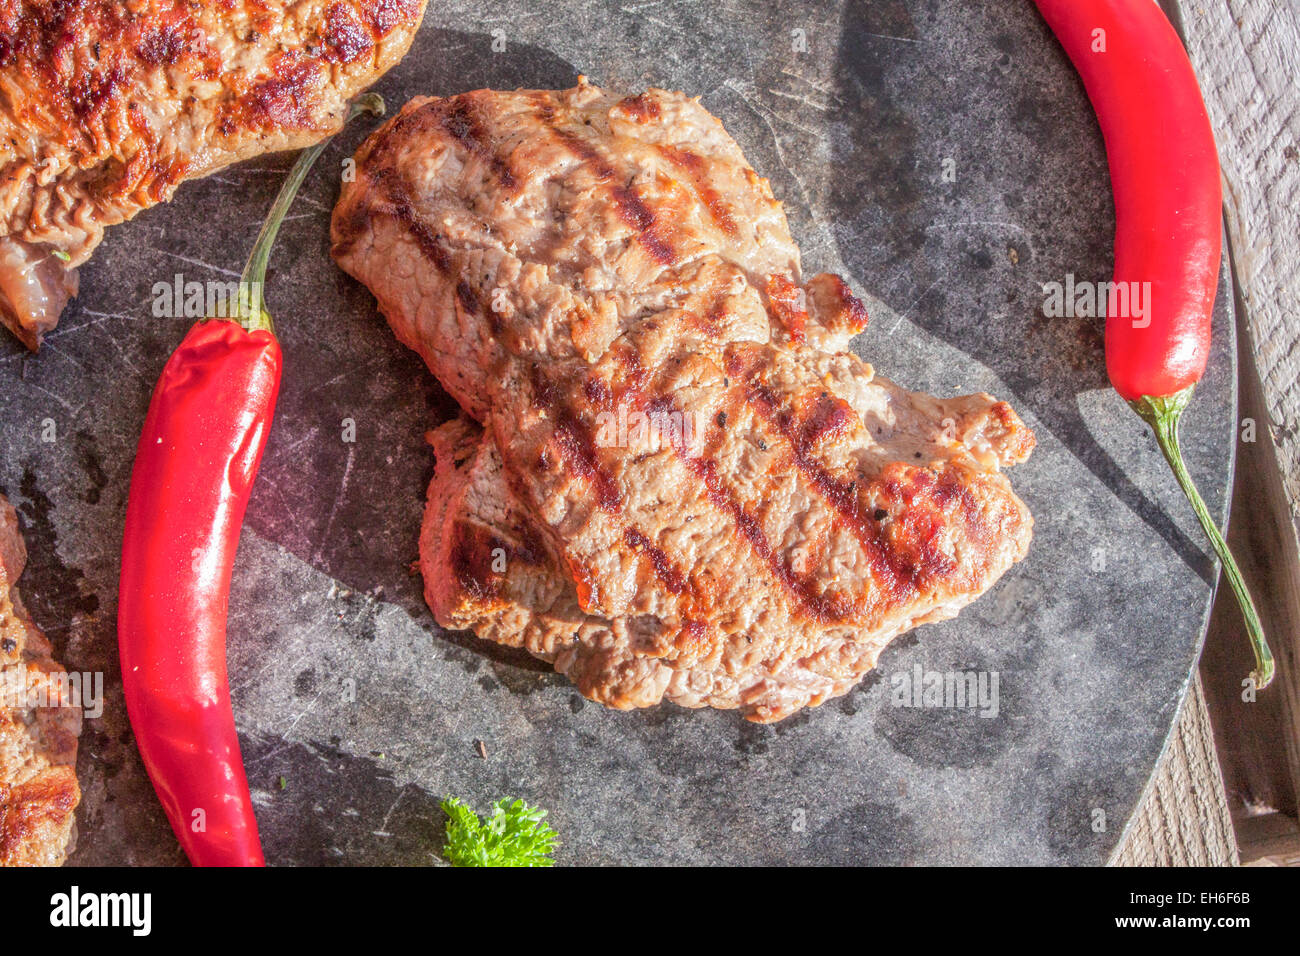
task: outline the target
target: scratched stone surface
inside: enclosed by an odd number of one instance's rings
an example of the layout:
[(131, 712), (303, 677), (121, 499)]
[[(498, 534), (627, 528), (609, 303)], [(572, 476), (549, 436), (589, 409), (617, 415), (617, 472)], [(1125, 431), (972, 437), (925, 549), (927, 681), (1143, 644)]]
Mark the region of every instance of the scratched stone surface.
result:
[[(451, 412), (450, 400), (387, 331), (368, 294), (328, 259), (327, 222), (343, 166), (368, 124), (343, 133), (311, 175), (274, 253), (268, 294), (287, 356), (282, 398), (243, 536), (230, 606), (229, 650), (237, 721), (268, 858), (274, 864), (429, 864), (439, 859), (442, 794), (459, 794), (481, 809), (501, 794), (519, 795), (547, 807), (561, 836), (560, 863), (1097, 863), (1107, 858), (1157, 761), (1202, 638), (1214, 572), (1201, 536), (1143, 425), (1106, 386), (1099, 319), (1044, 317), (1043, 282), (1108, 278), (1113, 221), (1102, 144), (1079, 82), (1028, 3), (888, 0), (867, 3), (515, 2), (433, 4), (409, 57), (378, 86), (393, 109), (415, 94), (449, 94), (475, 87), (570, 86), (579, 73), (632, 92), (648, 85), (686, 89), (720, 117), (785, 204), (808, 271), (843, 271), (868, 302), (872, 325), (853, 347), (890, 378), (944, 395), (984, 389), (1011, 401), (1037, 433), (1040, 447), (1012, 479), (1038, 520), (1031, 555), (961, 617), (899, 638), (855, 692), (774, 726), (752, 726), (732, 713), (663, 708), (620, 714), (585, 701), (540, 662), (435, 626), (412, 570), (424, 490), (434, 465), (421, 435)], [(72, 669), (106, 672), (104, 715), (87, 723), (78, 766), (85, 796), (74, 864), (183, 863), (135, 752), (121, 697), (114, 629), (120, 534), (136, 437), (157, 373), (190, 322), (151, 316), (154, 282), (234, 278), (291, 157), (273, 155), (181, 187), (175, 201), (114, 229), (83, 273), (81, 294), (37, 357), (0, 342), (0, 487), (18, 506), (33, 559), (22, 583), (30, 608)], [(1219, 515), (1232, 464), (1235, 364), (1229, 298), (1221, 292), (1212, 363), (1183, 429), (1191, 470)], [(997, 672), (999, 713), (892, 707), (892, 677), (915, 668)], [(355, 422), (355, 442), (343, 442), (344, 419)]]

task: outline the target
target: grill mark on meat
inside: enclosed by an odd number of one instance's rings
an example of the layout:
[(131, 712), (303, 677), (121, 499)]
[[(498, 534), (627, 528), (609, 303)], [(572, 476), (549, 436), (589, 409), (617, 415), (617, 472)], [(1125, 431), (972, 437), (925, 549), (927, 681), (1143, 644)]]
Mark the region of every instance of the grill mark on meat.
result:
[(490, 530), (478, 525), (468, 525), (463, 522), (455, 522), (452, 533), (453, 537), (449, 550), (449, 562), (452, 572), (463, 589), (476, 601), (491, 601), (499, 595), (505, 575), (492, 569), (492, 549), (503, 546)]
[[(507, 161), (495, 153), (489, 145), (491, 138), (466, 96), (432, 100), (411, 112), (400, 115), (370, 161), (371, 168), (386, 168), (378, 161), (381, 150), (387, 154), (387, 147), (400, 141), (410, 127), (421, 125), (432, 117), (458, 143), (490, 166), (504, 189), (518, 188), (518, 180)], [(637, 239), (651, 256), (662, 265), (674, 265), (678, 259), (676, 253), (660, 236), (662, 225), (632, 187), (612, 185), (618, 173), (599, 151), (576, 135), (553, 126), (554, 110), (548, 106), (541, 112), (545, 127), (571, 152), (593, 171), (603, 186), (609, 189), (612, 200), (621, 218), (637, 232)], [(422, 252), (444, 276), (451, 277), (453, 270), (449, 255), (435, 232), (415, 213), (409, 194), (409, 185), (384, 177), (382, 184), (390, 187), (390, 199), (397, 217), (413, 235)], [(501, 319), (495, 312), (485, 309), (476, 291), (462, 280), (457, 280), (456, 293), (465, 308), (486, 317), (494, 335), (501, 331)]]
[(546, 375), (540, 364), (533, 363), (529, 369), (536, 405), (555, 421), (553, 432), (556, 444), (572, 472), (590, 483), (594, 488), (598, 505), (612, 515), (622, 511), (622, 496), (617, 480), (601, 465), (595, 440), (590, 431), (572, 410), (562, 389)]
[(458, 299), (464, 308), (472, 312), (479, 312), (479, 302), (475, 290), (464, 279), (457, 281), (456, 288), (456, 294)]
[(745, 365), (735, 353), (728, 357), (728, 371), (747, 384), (746, 404), (760, 414), (790, 444), (793, 462), (810, 484), (830, 505), (859, 542), (878, 580), (885, 584), (885, 593), (891, 605), (911, 599), (919, 588), (952, 572), (956, 563), (937, 546), (945, 526), (934, 518), (955, 503), (961, 508), (964, 534), (977, 548), (989, 547), (995, 533), (981, 515), (969, 489), (949, 470), (937, 477), (931, 470), (901, 464), (906, 480), (890, 477), (870, 483), (892, 502), (904, 502), (906, 506), (892, 536), (882, 524), (890, 517), (887, 509), (873, 509), (869, 517), (860, 504), (857, 482), (846, 482), (830, 474), (812, 453), (818, 442), (850, 425), (856, 417), (847, 404), (825, 392), (817, 397), (812, 412), (801, 419), (785, 408), (773, 391), (756, 378), (759, 365)]
[(405, 108), (391, 121), (391, 125), (383, 129), (371, 139), (373, 146), (365, 162), (366, 171), (370, 176), (386, 180), (393, 176), (394, 154), (405, 138), (413, 136), (418, 132), (425, 132), (443, 100), (429, 99), (416, 108)]
[(475, 601), (489, 601), (498, 597), (506, 577), (506, 571), (497, 571), (493, 566), (498, 556), (493, 553), (499, 548), (505, 557), (507, 569), (513, 560), (531, 566), (541, 566), (545, 559), (545, 552), (535, 533), (526, 527), (516, 528), (518, 540), (514, 543), (503, 540), (485, 526), (458, 521), (454, 523), (448, 555), (451, 570), (462, 587)]
[[(444, 123), (449, 104), (458, 98), (428, 98), (417, 107), (404, 109), (379, 133), (370, 141), (374, 144), (364, 164), (366, 175), (384, 197), (394, 204), (402, 203), (409, 211), (412, 207), (412, 187), (398, 176), (395, 168), (400, 161), (397, 154), (403, 143), (418, 135), (427, 134), (435, 127), (449, 134), (459, 142), (455, 132)], [(348, 233), (351, 239), (364, 232), (369, 224), (364, 208)]]
[[(399, 197), (392, 205), (395, 216), (404, 224), (415, 239), (422, 254), (445, 277), (452, 277), (453, 271), (450, 256), (437, 235), (414, 211), (410, 203)], [(477, 296), (473, 289), (467, 289), (477, 308)]]
[(813, 413), (801, 422), (783, 404), (773, 390), (758, 379), (755, 366), (746, 366), (736, 355), (728, 356), (728, 372), (747, 384), (745, 403), (778, 432), (790, 447), (792, 459), (797, 469), (854, 535), (873, 570), (891, 599), (900, 600), (909, 596), (912, 575), (909, 569), (901, 567), (892, 552), (880, 544), (881, 524), (873, 516), (867, 517), (860, 506), (856, 482), (847, 482), (832, 475), (811, 454), (820, 440), (846, 429), (857, 418), (848, 405), (838, 398), (827, 401), (817, 400)]
[(677, 595), (684, 595), (690, 593), (692, 589), (684, 575), (676, 569), (667, 553), (653, 544), (644, 533), (633, 527), (629, 526), (624, 529), (623, 538), (628, 547), (646, 557), (663, 587), (670, 592)]
[[(706, 455), (693, 456), (686, 447), (682, 435), (672, 434), (669, 444), (678, 459), (704, 486), (707, 499), (714, 508), (731, 518), (756, 555), (768, 569), (774, 579), (781, 584), (812, 617), (823, 623), (841, 623), (857, 611), (857, 606), (840, 595), (827, 595), (815, 590), (812, 582), (799, 576), (775, 551), (758, 521), (743, 502), (719, 479), (717, 461)], [(616, 351), (616, 357), (627, 373), (629, 381), (622, 389), (621, 399), (652, 415), (686, 415), (667, 394), (648, 394), (645, 387), (647, 372), (631, 347)]]
[(486, 308), (477, 290), (468, 282), (457, 274), (450, 255), (438, 234), (416, 213), (408, 200), (401, 196), (391, 201), (392, 211), (396, 219), (403, 224), (415, 240), (422, 254), (448, 282), (453, 282), (456, 297), (463, 307), (473, 315), (485, 317), (494, 338), (502, 331), (501, 317), (493, 310)]
[(553, 112), (542, 116), (543, 123), (550, 133), (585, 166), (592, 170), (601, 186), (608, 190), (612, 201), (621, 219), (636, 232), (638, 240), (649, 256), (662, 265), (671, 266), (678, 262), (678, 256), (665, 235), (663, 225), (630, 184), (615, 184), (620, 177), (613, 165), (592, 145), (574, 133), (555, 126)]
[(682, 461), (704, 485), (708, 496), (715, 507), (729, 515), (756, 555), (763, 561), (777, 581), (796, 597), (813, 618), (824, 624), (842, 623), (852, 618), (857, 610), (855, 602), (838, 593), (825, 594), (814, 591), (808, 582), (800, 577), (775, 553), (760, 524), (724, 485), (718, 475), (717, 463), (712, 459), (683, 457)]
[(677, 260), (677, 255), (665, 237), (660, 235), (660, 226), (653, 211), (641, 199), (632, 186), (613, 186), (611, 193), (621, 217), (628, 225), (637, 230), (637, 239), (654, 260), (663, 265), (672, 266)]
[[(800, 577), (780, 558), (751, 512), (718, 477), (717, 463), (709, 457), (692, 457), (685, 447), (682, 436), (673, 434), (669, 443), (677, 458), (705, 485), (706, 497), (716, 509), (732, 518), (750, 546), (774, 576), (816, 620), (825, 623), (841, 623), (858, 609), (840, 595), (827, 595), (817, 592), (810, 582)], [(600, 464), (593, 435), (569, 407), (565, 392), (543, 372), (538, 363), (531, 366), (535, 402), (557, 421), (554, 430), (556, 444), (572, 472), (592, 484), (600, 507), (614, 516), (622, 512), (622, 500), (616, 479)], [(683, 414), (669, 395), (647, 396), (643, 384), (648, 374), (637, 356), (628, 348), (616, 352), (629, 380), (616, 396), (604, 383), (592, 391), (630, 404), (652, 415)], [(631, 527), (634, 541), (649, 543), (642, 532)], [(683, 577), (678, 595), (691, 591), (690, 580)], [(662, 570), (653, 555), (646, 554), (657, 574)], [(630, 526), (624, 526), (624, 541), (637, 550), (627, 536)], [(665, 553), (663, 563), (671, 566)]]
[[(557, 384), (548, 378), (538, 365), (534, 364), (531, 369), (535, 400), (557, 423), (553, 433), (561, 453), (573, 473), (591, 483), (596, 491), (597, 502), (602, 510), (617, 517), (622, 510), (621, 494), (616, 479), (600, 464), (596, 443), (589, 429), (577, 418)], [(644, 557), (663, 586), (672, 593), (680, 596), (693, 594), (690, 583), (682, 573), (676, 569), (666, 552), (654, 545), (642, 531), (629, 523), (622, 523), (622, 540), (632, 551)], [(605, 382), (593, 376), (584, 383), (584, 392), (595, 405), (607, 405), (613, 402), (613, 393)], [(576, 577), (575, 582), (581, 591), (586, 577)], [(590, 600), (590, 586), (588, 582), (584, 603)]]
[(458, 143), (469, 152), (487, 164), (502, 187), (510, 192), (518, 188), (518, 180), (508, 161), (497, 153), (491, 144), (492, 140), (482, 123), (472, 99), (467, 96), (457, 96), (430, 104), (438, 117), (441, 126)]
[(534, 566), (540, 566), (544, 564), (547, 558), (547, 550), (541, 539), (531, 524), (524, 523), (514, 528), (517, 546), (510, 549), (512, 554), (527, 565)]
[[(991, 531), (979, 514), (969, 490), (948, 471), (938, 478), (929, 470), (904, 465), (907, 482), (891, 478), (870, 483), (893, 501), (906, 502), (905, 518), (914, 519), (915, 525), (903, 524), (901, 532), (890, 539), (882, 524), (889, 517), (876, 518), (877, 508), (868, 517), (860, 503), (857, 482), (846, 482), (831, 475), (811, 453), (822, 439), (834, 436), (857, 418), (847, 403), (824, 392), (817, 396), (812, 412), (801, 419), (783, 405), (777, 395), (757, 378), (760, 365), (744, 363), (738, 354), (728, 356), (728, 372), (747, 384), (746, 403), (768, 421), (790, 445), (795, 466), (856, 537), (877, 578), (884, 583), (890, 604), (912, 599), (917, 588), (950, 572), (955, 563), (938, 549), (936, 541), (943, 529), (921, 505), (927, 502), (942, 513), (954, 500), (961, 507), (966, 534), (977, 543), (990, 539)], [(904, 560), (903, 551), (915, 552), (910, 561)]]
[(554, 431), (557, 444), (573, 472), (591, 483), (595, 489), (598, 503), (603, 510), (617, 514), (621, 509), (621, 493), (614, 478), (600, 465), (595, 444), (586, 428), (572, 415), (558, 421)]
[(712, 185), (709, 179), (703, 158), (697, 154), (683, 147), (663, 144), (657, 146), (658, 152), (677, 168), (687, 174), (693, 188), (716, 225), (729, 237), (734, 238), (738, 235), (737, 224), (722, 196)]
[(869, 518), (860, 504), (857, 481), (847, 482), (830, 474), (812, 453), (822, 440), (837, 437), (857, 419), (849, 404), (825, 391), (815, 397), (811, 411), (801, 417), (785, 407), (773, 390), (757, 379), (758, 365), (746, 365), (734, 354), (728, 357), (727, 370), (746, 384), (743, 401), (782, 436), (791, 448), (791, 461), (858, 540), (877, 580), (885, 584), (885, 594), (890, 605), (910, 599), (918, 587), (953, 571), (954, 561), (938, 549), (936, 541), (944, 529), (922, 505), (928, 504), (941, 513), (955, 500), (962, 510), (966, 535), (975, 545), (984, 546), (992, 540), (992, 531), (981, 517), (969, 489), (948, 471), (937, 479), (929, 470), (906, 466), (908, 483), (895, 479), (871, 483), (893, 501), (905, 501), (908, 509), (903, 516), (915, 519), (915, 526), (905, 525), (895, 542), (903, 549), (915, 552), (912, 561), (905, 561), (899, 547), (890, 547), (882, 523), (889, 518), (889, 510), (873, 509)]

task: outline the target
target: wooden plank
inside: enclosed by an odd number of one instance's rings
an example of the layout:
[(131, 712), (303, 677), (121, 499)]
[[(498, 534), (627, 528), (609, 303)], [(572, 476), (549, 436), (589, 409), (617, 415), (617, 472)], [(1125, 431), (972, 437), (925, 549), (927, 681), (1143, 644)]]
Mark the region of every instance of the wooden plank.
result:
[(1233, 866), (1239, 861), (1232, 823), (1225, 798), (1210, 723), (1199, 679), (1194, 679), (1181, 709), (1167, 749), (1135, 813), (1129, 829), (1112, 858), (1111, 866)]
[[(1281, 661), (1278, 685), (1252, 697), (1241, 684), (1254, 665), (1240, 614), (1230, 588), (1223, 582), (1216, 597), (1200, 669), (1208, 707), (1212, 716), (1230, 807), (1235, 817), (1272, 809), (1295, 815), (1297, 802), (1293, 730), (1284, 689), (1295, 672), (1293, 659)], [(1297, 632), (1294, 595), (1287, 592), (1299, 575), (1295, 553), (1285, 540), (1290, 529), (1285, 510), (1275, 503), (1284, 499), (1276, 449), (1265, 431), (1258, 442), (1240, 445), (1228, 538), (1280, 658), (1289, 648), (1285, 636)], [(1261, 387), (1252, 367), (1252, 350), (1242, 348), (1240, 406), (1242, 417), (1261, 420), (1264, 415)]]
[(1254, 419), (1256, 443), (1240, 445), (1238, 496), (1231, 535), (1238, 558), (1250, 566), (1249, 577), (1279, 665), (1279, 678), (1252, 709), (1240, 700), (1240, 663), (1217, 653), (1219, 637), (1241, 641), (1240, 628), (1222, 608), (1217, 620), (1229, 633), (1212, 636), (1204, 670), (1211, 707), (1218, 721), (1220, 746), (1228, 756), (1228, 786), (1246, 802), (1265, 802), (1294, 810), (1300, 779), (1300, 549), (1297, 533), (1300, 523), (1300, 231), (1296, 224), (1295, 199), (1300, 191), (1300, 8), (1283, 0), (1194, 0), (1181, 5), (1184, 34), (1217, 135), (1224, 180), (1225, 206), (1238, 290), (1238, 313), (1241, 331), (1243, 417)]
[(1300, 867), (1300, 827), (1293, 818), (1282, 814), (1274, 813), (1247, 817), (1237, 822), (1236, 826), (1242, 864), (1253, 866), (1273, 866)]

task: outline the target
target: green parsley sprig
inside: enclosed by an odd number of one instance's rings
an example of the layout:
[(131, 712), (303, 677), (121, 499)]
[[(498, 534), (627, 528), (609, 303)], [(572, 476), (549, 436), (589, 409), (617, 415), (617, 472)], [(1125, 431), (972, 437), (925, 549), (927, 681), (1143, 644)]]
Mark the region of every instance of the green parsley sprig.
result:
[(557, 843), (555, 831), (544, 821), (546, 811), (530, 806), (520, 799), (503, 798), (496, 802), (486, 820), (482, 820), (463, 800), (448, 796), (441, 805), (448, 818), (446, 826), (447, 841), (443, 855), (455, 866), (493, 867), (500, 866), (547, 867), (555, 865), (551, 855)]

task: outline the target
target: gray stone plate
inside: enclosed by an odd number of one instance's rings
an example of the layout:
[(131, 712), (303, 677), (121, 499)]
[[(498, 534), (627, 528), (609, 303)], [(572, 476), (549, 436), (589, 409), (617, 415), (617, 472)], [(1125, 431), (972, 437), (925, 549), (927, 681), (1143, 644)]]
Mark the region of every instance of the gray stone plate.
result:
[[(858, 3), (442, 3), (433, 3), (411, 54), (378, 87), (394, 110), (410, 96), (485, 87), (567, 87), (580, 73), (629, 92), (653, 84), (700, 94), (784, 201), (809, 271), (841, 270), (867, 298), (872, 324), (854, 347), (889, 377), (944, 395), (983, 389), (1010, 400), (1039, 435), (1038, 451), (1012, 478), (1038, 520), (1031, 555), (958, 619), (900, 638), (854, 693), (774, 726), (752, 726), (731, 713), (662, 708), (619, 714), (586, 702), (544, 664), (435, 626), (413, 571), (423, 494), (434, 465), (422, 432), (451, 413), (450, 401), (383, 324), (368, 293), (329, 260), (327, 224), (344, 161), (373, 123), (360, 122), (333, 143), (311, 176), (275, 251), (268, 293), (287, 357), (281, 402), (245, 527), (232, 597), (229, 640), (236, 713), (267, 854), (274, 864), (430, 863), (439, 857), (442, 794), (462, 795), (482, 810), (499, 795), (519, 795), (550, 809), (565, 863), (1100, 863), (1110, 854), (1159, 756), (1202, 638), (1214, 573), (1201, 535), (1144, 426), (1106, 386), (1099, 320), (1044, 317), (1043, 282), (1109, 278), (1113, 218), (1101, 139), (1076, 76), (1029, 3), (928, 0)], [(79, 765), (84, 791), (76, 864), (182, 862), (134, 749), (121, 697), (114, 628), (120, 533), (136, 439), (156, 376), (190, 321), (151, 316), (154, 282), (234, 278), (291, 157), (273, 155), (182, 187), (175, 201), (114, 229), (83, 274), (82, 294), (37, 357), (0, 342), (0, 486), (19, 506), (32, 554), (23, 591), (69, 667), (106, 673), (104, 715), (87, 723)], [(1183, 429), (1191, 469), (1218, 515), (1232, 466), (1235, 367), (1229, 297), (1221, 292), (1213, 360)], [(914, 669), (997, 672), (999, 713), (892, 706), (894, 678)]]

